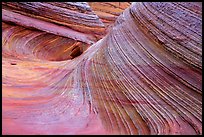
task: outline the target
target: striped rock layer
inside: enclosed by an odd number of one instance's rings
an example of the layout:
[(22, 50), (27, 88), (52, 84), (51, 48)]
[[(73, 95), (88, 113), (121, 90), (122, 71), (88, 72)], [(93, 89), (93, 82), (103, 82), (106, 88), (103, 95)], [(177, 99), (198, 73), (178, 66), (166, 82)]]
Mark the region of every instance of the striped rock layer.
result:
[[(2, 18), (3, 22), (2, 26), (3, 30), (3, 34), (6, 40), (4, 44), (4, 48), (11, 49), (13, 50), (9, 53), (7, 52), (4, 54), (13, 54), (15, 53), (19, 56), (25, 56), (29, 55), (38, 58), (47, 60), (56, 61), (71, 59), (79, 55), (86, 50), (89, 46), (97, 41), (102, 38), (105, 33), (105, 27), (96, 14), (93, 12), (88, 4), (84, 2), (74, 2), (76, 3), (68, 2), (7, 2), (2, 2)], [(14, 42), (15, 40), (15, 44), (11, 44), (10, 42)], [(4, 52), (9, 50), (3, 50)]]
[[(2, 67), (2, 133), (5, 134), (143, 134), (191, 134), (202, 134), (202, 43), (202, 8), (201, 3), (158, 3), (132, 3), (117, 19), (113, 27), (105, 37), (91, 46), (81, 55), (71, 60), (59, 61), (53, 61), (43, 60), (43, 55), (39, 54), (38, 60), (34, 59), (24, 59), (13, 56), (9, 57), (3, 54)], [(29, 31), (23, 29), (21, 34), (16, 26), (10, 26), (3, 23), (3, 52), (16, 55), (16, 53), (24, 52), (23, 57), (28, 51), (18, 49), (23, 47), (18, 40), (19, 36), (25, 38), (28, 43), (32, 43), (28, 39), (37, 35), (44, 37), (42, 33), (35, 31), (32, 35), (28, 35)], [(7, 48), (15, 42), (17, 48), (12, 48), (6, 52)], [(45, 52), (47, 57), (50, 50), (43, 48), (41, 53)], [(56, 38), (56, 44), (64, 38)], [(14, 35), (15, 41), (7, 35)], [(46, 41), (39, 40), (38, 44)]]
[(114, 25), (114, 23), (117, 18), (124, 10), (130, 6), (130, 2), (88, 2), (88, 3), (93, 11), (94, 11), (95, 14), (98, 15), (98, 16), (104, 24), (106, 29), (106, 34)]

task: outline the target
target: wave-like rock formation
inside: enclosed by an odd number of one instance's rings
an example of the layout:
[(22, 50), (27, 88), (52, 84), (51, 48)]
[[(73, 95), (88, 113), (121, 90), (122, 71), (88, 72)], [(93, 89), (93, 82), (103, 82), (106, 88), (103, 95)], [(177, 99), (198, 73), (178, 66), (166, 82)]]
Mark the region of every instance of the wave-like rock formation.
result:
[[(16, 52), (11, 52), (12, 54), (16, 53), (20, 56), (21, 54), (30, 55), (34, 56), (41, 59), (52, 60), (57, 61), (71, 59), (79, 55), (83, 52), (92, 44), (103, 37), (105, 33), (105, 28), (104, 24), (100, 21), (99, 17), (93, 12), (88, 4), (84, 2), (75, 2), (77, 3), (67, 2), (62, 3), (60, 2), (2, 2), (2, 18), (4, 22), (2, 25), (3, 33), (7, 38), (2, 39), (7, 39), (8, 43), (6, 41), (4, 45), (7, 49), (12, 47)], [(16, 44), (8, 46), (9, 41), (16, 41)], [(13, 25), (9, 23), (14, 23), (20, 25), (20, 26)], [(15, 48), (19, 48), (16, 51)]]
[(3, 36), (2, 34), (3, 44), (3, 53), (2, 53), (4, 57), (10, 58), (14, 57), (15, 58), (27, 60), (37, 59), (55, 61), (59, 61), (63, 60), (72, 59), (79, 55), (87, 49), (90, 45), (84, 42), (75, 40), (73, 39), (55, 35), (41, 31), (37, 30), (33, 30), (29, 29), (19, 26), (7, 24), (3, 22), (2, 24)]
[[(202, 4), (193, 2), (189, 3), (151, 3), (147, 2), (141, 3), (136, 3), (131, 4), (117, 19), (113, 27), (106, 36), (91, 46), (79, 56), (71, 60), (57, 61), (50, 61), (46, 58), (52, 58), (49, 48), (43, 47), (39, 47), (42, 52), (38, 54), (32, 51), (37, 51), (38, 46), (43, 43), (47, 43), (47, 39), (52, 39), (56, 44), (69, 43), (70, 41), (50, 34), (44, 38), (44, 34), (35, 30), (29, 30), (3, 23), (3, 31), (2, 44), (3, 48), (2, 71), (2, 118), (3, 134), (138, 134), (142, 135), (149, 134), (202, 134), (202, 21)], [(35, 47), (29, 47), (34, 36), (36, 43)], [(27, 55), (28, 51), (38, 58), (33, 58)], [(18, 55), (27, 56), (28, 59), (23, 59)], [(10, 22), (15, 17), (10, 16)], [(3, 21), (5, 19), (3, 10)], [(25, 40), (21, 42), (20, 37)], [(52, 47), (57, 45), (51, 43)], [(35, 12), (41, 9), (36, 8)], [(35, 8), (38, 5), (33, 4)], [(57, 55), (57, 51), (53, 55)]]

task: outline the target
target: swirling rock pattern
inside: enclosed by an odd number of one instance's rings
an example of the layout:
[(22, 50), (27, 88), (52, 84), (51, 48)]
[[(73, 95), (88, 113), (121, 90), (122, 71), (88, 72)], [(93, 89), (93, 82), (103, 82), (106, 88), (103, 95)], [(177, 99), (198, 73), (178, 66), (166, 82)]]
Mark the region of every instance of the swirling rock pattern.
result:
[[(102, 37), (105, 33), (105, 27), (96, 14), (93, 12), (88, 4), (83, 2), (78, 2), (74, 3), (68, 2), (64, 3), (56, 2), (49, 2), (45, 3), (37, 2), (2, 2), (2, 18), (4, 22), (2, 25), (3, 30), (4, 48), (8, 50), (3, 50), (4, 54), (11, 55), (15, 53), (18, 56), (25, 57), (29, 59), (31, 57), (54, 61), (59, 61), (64, 60), (71, 59), (79, 55), (85, 51), (90, 45), (94, 43)], [(14, 25), (10, 25), (11, 22), (21, 26)], [(15, 40), (15, 44), (10, 44), (14, 42)]]
[[(43, 56), (37, 59), (27, 59), (15, 58), (16, 53), (22, 52), (16, 48), (6, 51), (8, 47), (12, 47), (12, 39), (8, 35), (18, 33), (17, 28), (3, 24), (3, 52), (2, 69), (2, 87), (3, 91), (2, 106), (3, 134), (202, 134), (202, 43), (202, 8), (201, 3), (160, 3), (132, 3), (117, 19), (113, 27), (105, 37), (89, 47), (83, 54), (71, 60), (60, 61), (53, 61), (43, 60)], [(6, 56), (8, 52), (15, 53), (13, 57)], [(19, 34), (16, 39), (17, 47), (22, 48), (18, 42)], [(21, 36), (28, 35), (25, 31)], [(40, 32), (34, 32), (41, 36)], [(48, 51), (45, 48), (42, 53)], [(10, 28), (13, 29), (9, 34)], [(61, 41), (60, 38), (55, 41)], [(26, 52), (20, 55), (26, 55)]]
[[(18, 26), (7, 24), (3, 22), (2, 24), (3, 36), (2, 34), (3, 44), (3, 57), (11, 58), (15, 58), (27, 60), (39, 59), (43, 60), (58, 61), (70, 59), (72, 59), (86, 50), (90, 45), (86, 43), (69, 38), (67, 38), (48, 33), (41, 31), (36, 30), (32, 30), (19, 26)], [(78, 48), (78, 53), (77, 51)]]
[(50, 33), (67, 37), (70, 37), (74, 39), (80, 40), (84, 42), (91, 43), (94, 41), (98, 40), (98, 37), (103, 34), (105, 28), (103, 24), (99, 19), (97, 15), (96, 15), (91, 11), (90, 6), (86, 3), (82, 2), (78, 2), (74, 3), (68, 2), (63, 3), (59, 2), (7, 2), (3, 2), (2, 5), (3, 10), (2, 11), (2, 19), (5, 21), (11, 21), (23, 26), (36, 28)]

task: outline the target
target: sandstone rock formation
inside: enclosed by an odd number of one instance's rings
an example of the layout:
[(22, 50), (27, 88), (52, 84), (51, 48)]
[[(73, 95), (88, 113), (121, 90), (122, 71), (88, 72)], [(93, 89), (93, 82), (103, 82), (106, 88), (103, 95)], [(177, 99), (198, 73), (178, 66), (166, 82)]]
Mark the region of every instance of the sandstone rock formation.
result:
[[(102, 33), (95, 33), (94, 30), (101, 32), (105, 25), (98, 19), (97, 24), (83, 29), (83, 38), (81, 31), (78, 36), (79, 30), (75, 30), (75, 16), (70, 15), (77, 9), (66, 5), (80, 5), (81, 9), (88, 8), (87, 3), (78, 4), (72, 3), (3, 3), (2, 44), (3, 55), (2, 62), (2, 133), (5, 134), (143, 134), (191, 134), (202, 134), (202, 15), (202, 4), (193, 2), (189, 3), (163, 3), (135, 2), (130, 5), (116, 20), (112, 29), (101, 39), (91, 46), (81, 54), (80, 45), (83, 43), (89, 44)], [(61, 59), (57, 61), (58, 53), (67, 48), (71, 49), (66, 53), (73, 57), (73, 60)], [(64, 25), (64, 31), (55, 34), (56, 29), (52, 30), (49, 25), (44, 22), (50, 22), (58, 28), (61, 28), (60, 24)], [(39, 28), (40, 25), (33, 26), (32, 21), (36, 19), (43, 21), (45, 28)], [(62, 11), (67, 17), (66, 22), (57, 14)], [(65, 6), (70, 11), (64, 11), (60, 8), (52, 8), (53, 5), (59, 7)], [(28, 17), (31, 19), (23, 23), (21, 16)], [(91, 12), (97, 20), (96, 14), (90, 10), (84, 11), (84, 13)], [(46, 13), (41, 15), (39, 11), (43, 9)], [(24, 28), (32, 26), (37, 29)], [(9, 24), (8, 21), (19, 25)], [(63, 35), (67, 33), (68, 31), (70, 35)], [(69, 24), (70, 19), (72, 23)]]
[[(2, 2), (2, 18), (4, 22), (2, 25), (3, 32), (7, 38), (9, 36), (9, 41), (17, 41), (16, 45), (11, 45), (13, 49), (18, 48), (20, 50), (15, 50), (19, 56), (22, 54), (22, 48), (26, 55), (28, 54), (31, 55), (38, 56), (37, 58), (49, 60), (57, 60), (55, 61), (70, 59), (71, 50), (77, 45), (80, 47), (81, 52), (85, 51), (89, 46), (104, 36), (105, 32), (105, 27), (96, 14), (93, 12), (88, 4), (83, 2), (63, 2), (65, 3), (57, 2)], [(9, 43), (5, 43), (3, 47), (7, 47)], [(11, 25), (7, 23), (15, 23), (15, 25)], [(21, 40), (24, 36), (25, 41)], [(29, 46), (31, 49), (27, 50)], [(32, 30), (29, 29), (32, 28)], [(10, 34), (8, 35), (6, 33)]]
[(114, 25), (114, 23), (117, 18), (124, 10), (130, 6), (130, 2), (88, 2), (88, 3), (96, 15), (98, 15), (101, 20), (104, 24), (106, 29), (106, 34)]

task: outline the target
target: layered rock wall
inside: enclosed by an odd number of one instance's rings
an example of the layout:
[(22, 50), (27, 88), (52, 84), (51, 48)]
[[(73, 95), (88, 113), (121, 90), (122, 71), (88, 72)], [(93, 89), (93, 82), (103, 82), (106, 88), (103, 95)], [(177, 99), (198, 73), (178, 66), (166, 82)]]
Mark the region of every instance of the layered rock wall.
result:
[[(165, 3), (134, 2), (115, 21), (114, 26), (103, 38), (92, 45), (80, 55), (71, 60), (57, 61), (48, 61), (53, 57), (55, 58), (59, 52), (56, 48), (58, 44), (65, 48), (67, 43), (75, 44), (73, 38), (57, 36), (41, 30), (28, 30), (22, 27), (3, 23), (2, 46), (3, 46), (2, 71), (2, 134), (131, 134), (150, 135), (186, 134), (190, 135), (197, 134), (202, 134), (202, 30), (202, 7), (201, 3)], [(48, 47), (42, 45), (49, 45), (55, 49), (52, 56)], [(3, 12), (3, 21), (8, 20), (4, 18), (7, 12)], [(20, 37), (26, 40), (21, 45)], [(12, 22), (14, 18), (10, 16), (9, 21)], [(34, 42), (36, 42), (33, 47), (28, 47)], [(37, 5), (34, 4), (36, 11)], [(81, 39), (81, 42), (87, 43)]]

